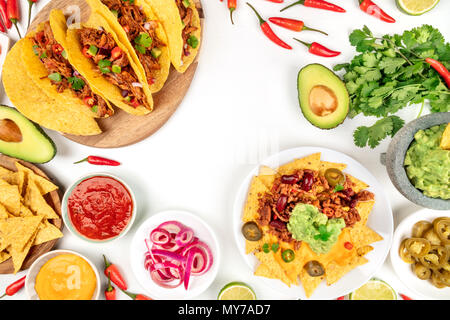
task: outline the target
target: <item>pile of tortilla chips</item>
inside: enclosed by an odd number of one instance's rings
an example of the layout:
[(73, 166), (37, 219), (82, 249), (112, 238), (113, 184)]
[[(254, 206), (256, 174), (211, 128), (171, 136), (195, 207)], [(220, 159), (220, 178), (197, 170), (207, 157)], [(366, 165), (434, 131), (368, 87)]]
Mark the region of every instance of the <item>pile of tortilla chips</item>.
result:
[(50, 221), (53, 219), (60, 219), (60, 217), (46, 201), (44, 195), (59, 188), (46, 179), (36, 174), (31, 170), (16, 162), (16, 173), (0, 166), (0, 263), (12, 258), (15, 273), (19, 272), (23, 263), (28, 254), (31, 247), (56, 239), (61, 238), (64, 234)]
[[(338, 241), (327, 254), (317, 254), (311, 250), (307, 243), (302, 242), (300, 248), (296, 251), (293, 244), (281, 241), (273, 235), (268, 233), (268, 226), (260, 226), (264, 236), (258, 241), (246, 241), (246, 254), (254, 253), (260, 263), (255, 271), (255, 275), (273, 279), (279, 279), (288, 286), (299, 285), (299, 279), (305, 291), (306, 296), (310, 297), (322, 281), (326, 280), (327, 285), (331, 285), (353, 269), (368, 262), (364, 256), (374, 248), (369, 244), (384, 239), (366, 225), (369, 215), (376, 201), (368, 201), (366, 202), (359, 202), (356, 208), (360, 214), (361, 220), (352, 227), (343, 229)], [(309, 169), (318, 171), (322, 174), (329, 168), (336, 168), (342, 171), (346, 168), (345, 164), (327, 162), (320, 159), (321, 153), (316, 153), (301, 159), (297, 159), (280, 167), (276, 170), (266, 167), (261, 168), (258, 176), (253, 177), (244, 210), (243, 222), (257, 221), (259, 204), (259, 198), (264, 194), (270, 191), (275, 179), (282, 175), (289, 175), (300, 169)], [(325, 268), (325, 274), (320, 277), (311, 277), (304, 268), (305, 264), (313, 260), (317, 261)], [(289, 263), (282, 261), (281, 252), (289, 248), (295, 252), (295, 259)], [(347, 174), (354, 184), (354, 191), (358, 192), (369, 187), (367, 184)], [(273, 251), (266, 253), (261, 250), (265, 243), (269, 244), (278, 243), (281, 250)], [(351, 250), (345, 249), (344, 242), (350, 242), (354, 245)]]

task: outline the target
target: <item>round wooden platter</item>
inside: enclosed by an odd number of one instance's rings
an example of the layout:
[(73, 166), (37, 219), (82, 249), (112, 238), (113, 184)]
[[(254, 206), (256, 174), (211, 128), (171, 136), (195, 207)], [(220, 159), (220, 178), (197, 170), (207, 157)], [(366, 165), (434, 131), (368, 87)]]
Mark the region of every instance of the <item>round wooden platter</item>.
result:
[[(31, 265), (38, 257), (52, 249), (58, 240), (56, 239), (34, 246), (33, 245), (23, 263), (21, 270), (27, 270)], [(48, 176), (44, 172), (34, 165), (30, 163), (0, 154), (0, 166), (12, 171), (16, 171), (15, 162), (17, 161), (24, 166), (34, 171), (38, 175), (50, 180)], [(58, 190), (45, 194), (44, 198), (59, 216), (61, 216), (61, 202)], [(11, 257), (9, 259), (1, 263), (0, 264), (0, 274), (6, 274), (13, 273), (14, 269)], [(50, 221), (57, 227), (62, 230), (63, 226), (62, 219), (54, 219)]]
[[(162, 90), (153, 95), (155, 109), (150, 114), (143, 116), (133, 116), (115, 107), (115, 114), (109, 118), (97, 120), (100, 127), (103, 132), (101, 134), (93, 136), (77, 136), (64, 134), (64, 136), (73, 141), (83, 145), (100, 148), (117, 148), (133, 144), (143, 140), (154, 133), (165, 124), (181, 103), (189, 88), (198, 65), (198, 56), (185, 73), (178, 73), (172, 66), (167, 80)], [(49, 14), (52, 9), (70, 10), (79, 6), (81, 13), (81, 21), (86, 21), (90, 13), (90, 8), (84, 0), (53, 0), (37, 14), (30, 27), (29, 30), (33, 30), (40, 23), (48, 20)], [(200, 0), (195, 0), (201, 20), (202, 30), (204, 25), (204, 16)]]

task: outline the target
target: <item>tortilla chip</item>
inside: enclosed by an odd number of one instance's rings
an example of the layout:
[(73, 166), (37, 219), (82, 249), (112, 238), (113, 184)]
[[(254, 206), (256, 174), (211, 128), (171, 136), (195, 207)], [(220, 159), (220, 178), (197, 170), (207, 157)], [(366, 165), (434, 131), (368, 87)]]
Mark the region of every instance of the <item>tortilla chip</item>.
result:
[(45, 220), (43, 221), (42, 221), (38, 228), (37, 234), (34, 240), (33, 245), (33, 246), (63, 237), (63, 233), (57, 227), (46, 220)]
[(0, 179), (6, 180), (4, 179), (6, 178), (13, 174), (14, 172), (5, 168), (2, 166), (0, 166)]
[(0, 263), (1, 263), (9, 259), (12, 256), (7, 252), (3, 251), (1, 252), (0, 253)]
[(43, 216), (33, 216), (31, 217), (16, 217), (10, 218), (0, 221), (0, 229), (2, 240), (2, 246), (5, 247), (11, 245), (13, 250), (22, 251), (25, 246), (32, 235), (36, 232), (39, 225), (43, 218)]
[(324, 276), (316, 277), (310, 277), (305, 268), (302, 268), (299, 277), (305, 292), (305, 296), (309, 298), (320, 284), (324, 278)]
[[(290, 287), (291, 283), (290, 279), (287, 276), (283, 269), (278, 263), (275, 258), (273, 250), (268, 253), (262, 252), (256, 252), (255, 255), (262, 264), (266, 265), (269, 270), (268, 274), (255, 274), (261, 276), (273, 279), (278, 279), (280, 280)], [(265, 272), (264, 268), (263, 270), (259, 270), (259, 272)]]
[(52, 208), (53, 207), (49, 206), (41, 194), (33, 179), (28, 181), (26, 193), (24, 199), (24, 204), (29, 207), (33, 213), (39, 215), (43, 215), (47, 219), (59, 219), (59, 217)]
[(327, 169), (334, 168), (341, 170), (339, 171), (343, 171), (345, 170), (347, 166), (346, 164), (329, 162), (325, 161), (320, 161), (319, 170), (320, 175), (323, 175)]
[(320, 166), (320, 161), (321, 153), (316, 153), (300, 159), (297, 159), (291, 162), (279, 167), (277, 171), (281, 175), (288, 175), (293, 174), (296, 170), (303, 169), (309, 169), (313, 170), (318, 171)]
[(34, 215), (31, 210), (22, 203), (21, 202), (20, 211), (20, 216), (23, 217), (34, 216)]
[(276, 178), (280, 176), (277, 172), (277, 171), (269, 167), (265, 166), (261, 166), (259, 170), (258, 177), (262, 183), (266, 186), (268, 190), (270, 190)]
[(249, 192), (248, 192), (246, 204), (244, 210), (243, 221), (246, 222), (251, 221), (255, 221), (259, 216), (258, 210), (259, 206), (259, 202), (258, 200), (261, 195), (269, 191), (265, 185), (261, 181), (258, 177), (253, 177), (250, 188)]
[(46, 128), (70, 134), (81, 135), (94, 135), (102, 132), (93, 117), (89, 117), (61, 101), (51, 98), (44, 94), (40, 88), (28, 77), (25, 67), (22, 63), (18, 63), (21, 59), (21, 55), (25, 41), (19, 40), (11, 49), (7, 55), (3, 66), (2, 79), (5, 91), (11, 102), (24, 116)]
[(9, 214), (6, 208), (1, 204), (0, 205), (0, 219), (5, 219), (9, 217)]
[(17, 247), (13, 246), (12, 247), (9, 253), (11, 254), (13, 262), (14, 270), (14, 274), (18, 272), (21, 268), (24, 261), (33, 243), (37, 233), (37, 230), (36, 230), (25, 245), (21, 250), (18, 250)]
[(14, 185), (2, 185), (0, 188), (0, 204), (4, 205), (9, 212), (15, 215), (19, 215), (20, 211), (20, 207), (21, 195), (20, 197), (18, 186)]
[(325, 270), (327, 286), (331, 285), (335, 283), (345, 275), (349, 272), (355, 268), (364, 264), (368, 262), (366, 258), (356, 255), (350, 260), (348, 264), (344, 265), (340, 265), (334, 262), (332, 262), (326, 266)]
[(363, 247), (372, 243), (383, 240), (384, 239), (380, 235), (370, 228), (366, 226), (362, 226), (360, 227), (356, 227), (350, 228), (350, 234), (352, 239), (352, 243), (356, 245), (358, 248)]
[[(58, 189), (58, 186), (57, 186), (45, 178), (41, 176), (36, 174), (34, 171), (22, 165), (18, 162), (15, 163), (15, 164), (18, 171), (23, 173), (25, 182), (22, 184), (28, 184), (28, 182), (31, 178), (34, 182), (42, 195), (49, 193)], [(25, 185), (25, 189), (27, 186)]]
[(372, 246), (368, 245), (366, 246), (362, 246), (364, 247), (357, 248), (357, 254), (360, 256), (364, 256), (368, 253), (372, 251), (374, 248)]
[(354, 185), (352, 189), (357, 193), (370, 187), (364, 182), (346, 173), (347, 179), (349, 179)]
[(368, 201), (364, 202), (358, 202), (355, 208), (356, 208), (360, 216), (361, 220), (357, 222), (354, 226), (354, 227), (358, 227), (363, 226), (367, 224), (368, 218), (372, 210), (375, 203), (375, 201)]

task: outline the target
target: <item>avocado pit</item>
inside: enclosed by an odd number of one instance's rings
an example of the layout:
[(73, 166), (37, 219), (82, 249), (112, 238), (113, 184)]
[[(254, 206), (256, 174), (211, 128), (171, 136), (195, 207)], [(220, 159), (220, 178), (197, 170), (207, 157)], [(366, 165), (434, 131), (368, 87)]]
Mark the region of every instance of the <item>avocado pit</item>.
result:
[(21, 131), (18, 125), (13, 121), (9, 119), (1, 119), (0, 122), (0, 140), (11, 143), (17, 143), (22, 142), (23, 139)]
[(322, 117), (326, 116), (333, 113), (337, 110), (338, 106), (338, 100), (334, 92), (329, 88), (323, 85), (315, 85), (311, 90), (309, 96), (309, 102), (311, 110), (315, 115)]

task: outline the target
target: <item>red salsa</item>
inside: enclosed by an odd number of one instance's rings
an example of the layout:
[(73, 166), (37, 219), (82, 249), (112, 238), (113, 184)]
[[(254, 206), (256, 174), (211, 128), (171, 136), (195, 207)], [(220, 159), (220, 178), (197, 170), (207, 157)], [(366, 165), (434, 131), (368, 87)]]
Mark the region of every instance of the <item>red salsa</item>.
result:
[(98, 240), (105, 240), (119, 235), (127, 226), (131, 218), (134, 205), (130, 193), (126, 187), (114, 178), (103, 176), (97, 176), (84, 180), (75, 187), (68, 199), (68, 209), (71, 222), (77, 231), (88, 238)]

